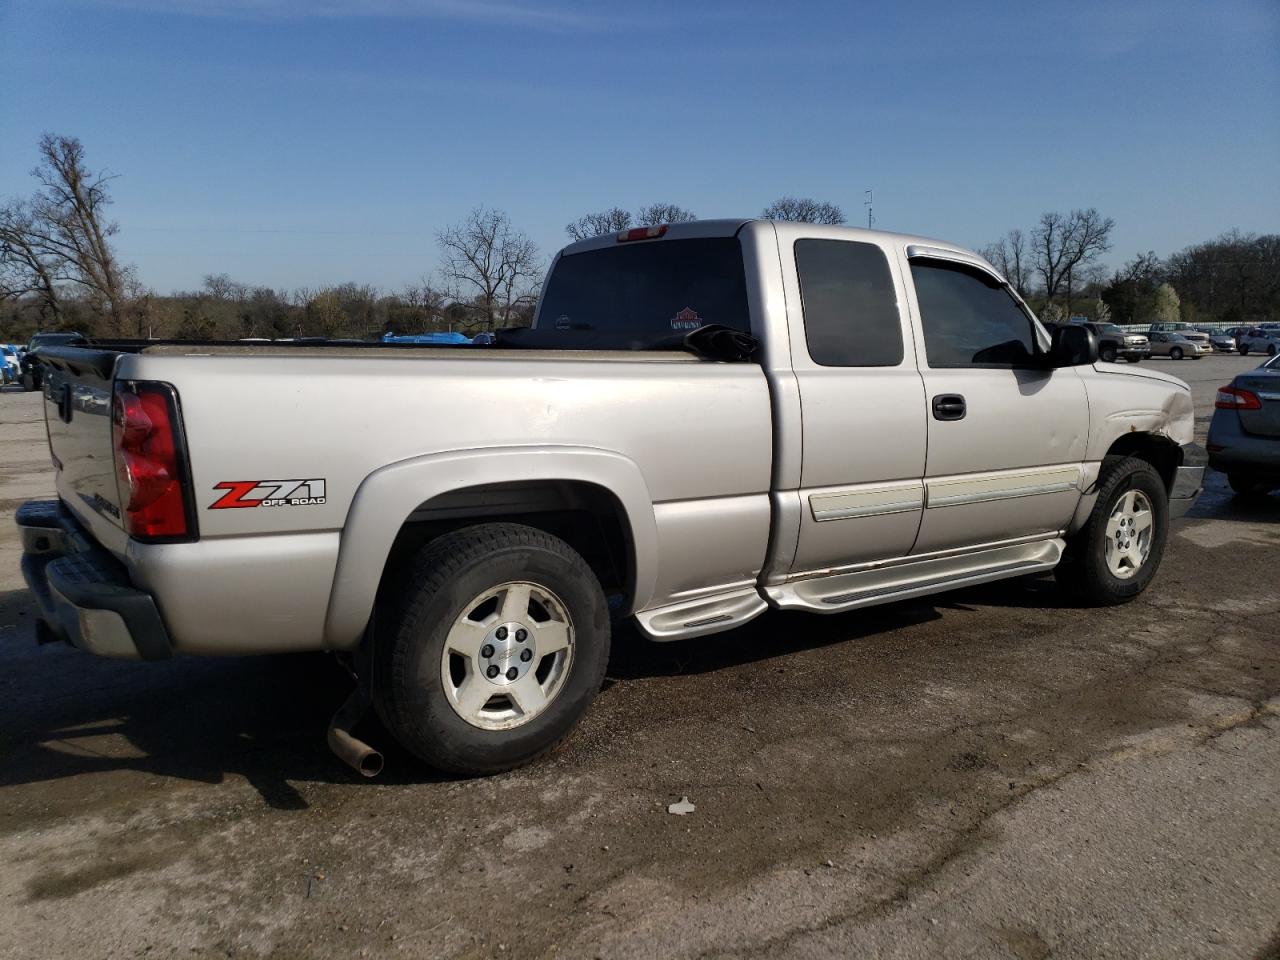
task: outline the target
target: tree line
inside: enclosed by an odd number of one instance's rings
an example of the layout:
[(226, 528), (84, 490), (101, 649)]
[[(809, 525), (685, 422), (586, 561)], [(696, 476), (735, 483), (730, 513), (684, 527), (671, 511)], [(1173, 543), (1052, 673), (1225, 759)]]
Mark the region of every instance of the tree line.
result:
[(1064, 213), (1045, 212), (1030, 231), (1015, 228), (981, 251), (1043, 319), (1055, 322), (1076, 314), (1106, 322), (1130, 324), (1176, 321), (1205, 324), (1236, 325), (1280, 320), (1280, 234), (1247, 234), (1234, 230), (1161, 259), (1152, 250), (1137, 256), (1111, 272), (1099, 260), (1110, 248), (1114, 220), (1089, 207)]
[[(121, 263), (112, 245), (119, 226), (109, 218), (111, 174), (89, 167), (83, 145), (75, 138), (46, 133), (39, 141), (34, 194), (0, 201), (0, 340), (24, 340), (37, 329), (77, 330), (91, 336), (212, 339), (324, 337), (376, 338), (383, 333), (474, 332), (530, 323), (546, 263), (536, 244), (501, 211), (482, 207), (436, 233), (440, 265), (435, 275), (393, 293), (355, 282), (289, 290), (243, 284), (224, 273), (207, 275), (200, 289), (161, 295), (142, 283), (134, 267)], [(1014, 229), (981, 251), (1045, 320), (1081, 313), (1094, 319), (1139, 323), (1155, 318), (1227, 323), (1259, 322), (1280, 317), (1280, 235), (1227, 234), (1162, 259), (1148, 251), (1109, 273), (1100, 260), (1110, 249), (1114, 221), (1092, 208), (1043, 214), (1031, 230)], [(697, 220), (694, 211), (664, 201), (630, 209), (614, 207), (582, 216), (565, 225), (566, 236), (575, 241), (636, 227)], [(807, 197), (783, 196), (761, 210), (763, 218), (833, 225), (846, 223), (839, 205)]]

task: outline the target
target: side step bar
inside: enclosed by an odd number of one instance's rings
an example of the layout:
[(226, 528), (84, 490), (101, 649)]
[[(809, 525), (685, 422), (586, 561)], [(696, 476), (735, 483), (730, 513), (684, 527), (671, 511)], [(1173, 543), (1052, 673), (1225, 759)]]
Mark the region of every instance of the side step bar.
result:
[(906, 599), (922, 595), (1050, 570), (1060, 562), (1065, 542), (1057, 538), (988, 549), (974, 553), (930, 559), (797, 580), (763, 588), (771, 603), (782, 609), (800, 609), (821, 613), (833, 613)]

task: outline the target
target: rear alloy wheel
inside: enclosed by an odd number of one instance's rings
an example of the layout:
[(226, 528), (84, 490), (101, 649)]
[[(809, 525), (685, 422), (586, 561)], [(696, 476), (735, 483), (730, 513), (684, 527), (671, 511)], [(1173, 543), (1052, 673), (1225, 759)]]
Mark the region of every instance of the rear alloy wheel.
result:
[(1097, 497), (1089, 517), (1083, 528), (1069, 539), (1062, 561), (1055, 571), (1056, 578), (1065, 591), (1087, 605), (1114, 605), (1133, 599), (1149, 585), (1161, 561), (1167, 536), (1168, 518), (1168, 494), (1162, 479), (1149, 463), (1136, 457), (1106, 459), (1099, 481)]
[(1184, 354), (1181, 348), (1175, 347), (1170, 350), (1169, 356), (1173, 360), (1181, 360)]
[(440, 670), (441, 682), (452, 709), (466, 722), (485, 731), (511, 729), (532, 721), (558, 695), (571, 668), (574, 643), (573, 625), (564, 602), (546, 588), (528, 582), (510, 582), (486, 589), (468, 602), (446, 636)]
[(1116, 362), (1117, 357), (1116, 349), (1111, 346), (1105, 346), (1100, 352), (1100, 359), (1106, 362)]
[(422, 547), (406, 571), (384, 586), (375, 628), (371, 681), (374, 704), (387, 729), (413, 754), (444, 772), (482, 776), (518, 767), (553, 749), (575, 726), (600, 688), (609, 656), (611, 617), (601, 585), (582, 557), (565, 542), (536, 528), (508, 523), (486, 523), (448, 533)]

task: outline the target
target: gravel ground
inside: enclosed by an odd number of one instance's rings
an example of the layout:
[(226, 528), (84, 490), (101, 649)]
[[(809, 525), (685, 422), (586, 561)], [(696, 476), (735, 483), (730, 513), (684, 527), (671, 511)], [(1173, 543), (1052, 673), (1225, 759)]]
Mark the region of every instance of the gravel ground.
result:
[[(104, 661), (31, 641), (34, 610), (21, 586), (13, 509), (53, 488), (37, 398), (7, 389), (0, 393), (0, 935), (0, 957), (732, 957), (1280, 957), (1280, 495), (1250, 506), (1232, 498), (1218, 475), (1191, 517), (1176, 522), (1161, 575), (1138, 601), (1107, 611), (1064, 608), (1050, 578), (1020, 580), (834, 617), (770, 613), (738, 632), (661, 646), (621, 631), (605, 689), (575, 737), (546, 763), (476, 782), (437, 779), (391, 748), (384, 778), (362, 783), (325, 751), (323, 725), (345, 692), (343, 677), (324, 656), (137, 664)], [(1203, 440), (1215, 387), (1258, 360), (1218, 356), (1194, 362), (1148, 361), (1192, 381)], [(685, 796), (697, 809), (676, 817), (666, 807)]]

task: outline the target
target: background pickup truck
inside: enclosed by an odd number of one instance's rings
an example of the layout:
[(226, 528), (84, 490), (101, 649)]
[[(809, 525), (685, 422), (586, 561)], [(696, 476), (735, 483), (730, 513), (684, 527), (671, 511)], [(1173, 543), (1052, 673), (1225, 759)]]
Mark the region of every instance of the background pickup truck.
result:
[[(1076, 602), (1119, 603), (1149, 584), (1166, 546), (1167, 523), (1199, 495), (1205, 456), (1192, 443), (1192, 406), (1187, 385), (1158, 371), (1097, 363), (1097, 342), (1087, 329), (1062, 327), (1050, 337), (992, 266), (971, 252), (932, 240), (842, 228), (735, 219), (645, 228), (576, 243), (554, 259), (532, 330), (503, 333), (489, 346), (304, 345), (149, 343), (43, 348), (45, 410), (60, 499), (21, 507), (25, 574), (42, 607), (42, 636), (120, 658), (326, 650), (344, 653), (360, 681), (339, 734), (368, 696), (391, 733), (418, 757), (450, 771), (479, 775), (527, 762), (562, 740), (598, 690), (608, 660), (611, 620), (627, 614), (654, 640), (695, 637), (740, 626), (771, 607), (833, 613), (1053, 568)], [(372, 771), (371, 751), (345, 756)]]

